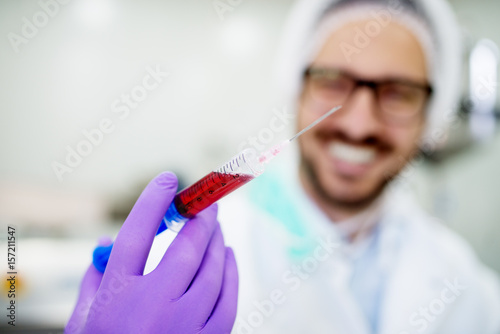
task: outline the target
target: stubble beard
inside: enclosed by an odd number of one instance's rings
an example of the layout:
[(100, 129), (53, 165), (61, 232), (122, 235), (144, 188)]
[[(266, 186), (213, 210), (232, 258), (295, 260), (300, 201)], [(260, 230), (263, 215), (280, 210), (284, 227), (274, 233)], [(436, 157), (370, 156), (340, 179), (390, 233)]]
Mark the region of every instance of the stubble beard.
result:
[(326, 187), (324, 187), (319, 179), (318, 173), (313, 162), (302, 154), (301, 153), (300, 164), (300, 172), (306, 179), (305, 181), (309, 183), (311, 189), (318, 198), (325, 204), (332, 207), (352, 212), (358, 212), (368, 207), (380, 196), (395, 177), (399, 174), (400, 170), (395, 173), (387, 177), (383, 177), (377, 186), (370, 193), (353, 198), (340, 197), (330, 193)]

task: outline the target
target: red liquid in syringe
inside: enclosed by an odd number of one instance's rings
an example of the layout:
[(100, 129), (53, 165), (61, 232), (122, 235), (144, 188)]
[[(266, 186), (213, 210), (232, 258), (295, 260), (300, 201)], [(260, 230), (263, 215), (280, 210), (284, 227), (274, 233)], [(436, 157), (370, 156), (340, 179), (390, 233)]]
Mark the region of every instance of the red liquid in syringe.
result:
[(189, 187), (179, 192), (174, 198), (174, 203), (179, 213), (186, 218), (192, 218), (198, 213), (229, 193), (233, 191), (250, 181), (255, 177), (247, 174), (237, 173), (233, 174), (216, 172), (211, 172), (201, 179)]

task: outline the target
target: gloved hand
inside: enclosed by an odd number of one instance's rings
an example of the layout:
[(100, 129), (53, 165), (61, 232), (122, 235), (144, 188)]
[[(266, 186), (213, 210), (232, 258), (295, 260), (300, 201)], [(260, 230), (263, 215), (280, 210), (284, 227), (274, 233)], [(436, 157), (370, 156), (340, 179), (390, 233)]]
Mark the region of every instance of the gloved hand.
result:
[(146, 187), (126, 220), (115, 241), (105, 273), (101, 274), (91, 264), (84, 277), (78, 301), (73, 314), (66, 328), (66, 333), (208, 333), (230, 333), (235, 320), (237, 299), (238, 279), (236, 263), (231, 249), (225, 247), (220, 227), (216, 219), (217, 207), (214, 205), (203, 211), (186, 224), (173, 241), (155, 270), (143, 277), (143, 271), (155, 233), (177, 189), (177, 181), (174, 174), (166, 172), (159, 175)]

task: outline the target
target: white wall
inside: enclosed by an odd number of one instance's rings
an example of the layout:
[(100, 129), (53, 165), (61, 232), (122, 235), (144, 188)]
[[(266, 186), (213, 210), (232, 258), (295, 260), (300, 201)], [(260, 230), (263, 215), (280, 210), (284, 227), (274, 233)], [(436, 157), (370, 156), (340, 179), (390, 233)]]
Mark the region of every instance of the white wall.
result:
[[(10, 31), (20, 35), (24, 16), (30, 20), (41, 9), (37, 1), (19, 0), (0, 3), (0, 70), (0, 100), (2, 104), (0, 131), (0, 181), (12, 180), (95, 193), (115, 193), (126, 189), (136, 182), (150, 179), (161, 170), (170, 169), (181, 171), (191, 181), (236, 153), (238, 144), (263, 126), (274, 107), (269, 98), (268, 79), (276, 43), (289, 1), (244, 1), (220, 17), (210, 1), (125, 1), (103, 0), (70, 1), (60, 7), (55, 16), (26, 44), (20, 44), (17, 54), (7, 38)], [(67, 144), (74, 149), (84, 137), (81, 131), (97, 127), (103, 118), (110, 118), (115, 126), (113, 132), (105, 137), (103, 143), (92, 151), (74, 171), (63, 175), (63, 183), (59, 182), (51, 166), (54, 161), (64, 163)], [(141, 83), (148, 67), (158, 66), (171, 73), (158, 88), (151, 92), (127, 118), (122, 120), (111, 109), (112, 102)]]

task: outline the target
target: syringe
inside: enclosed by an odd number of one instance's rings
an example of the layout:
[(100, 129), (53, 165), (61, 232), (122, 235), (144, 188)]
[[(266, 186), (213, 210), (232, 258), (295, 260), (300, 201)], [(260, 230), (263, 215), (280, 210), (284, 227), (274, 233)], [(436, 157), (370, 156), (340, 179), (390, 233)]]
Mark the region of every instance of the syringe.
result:
[[(246, 149), (242, 151), (216, 170), (211, 172), (190, 186), (180, 191), (176, 194), (165, 215), (162, 223), (156, 234), (158, 234), (167, 229), (177, 232), (181, 229), (188, 220), (192, 218), (198, 213), (225, 196), (249, 182), (264, 172), (264, 166), (277, 155), (288, 145), (294, 140), (342, 107), (337, 106), (317, 119), (305, 128), (289, 139), (273, 147), (259, 155), (255, 155), (253, 149)], [(99, 271), (104, 272), (112, 249), (112, 245), (108, 246), (99, 246), (94, 250), (93, 257), (93, 261), (94, 265)]]

